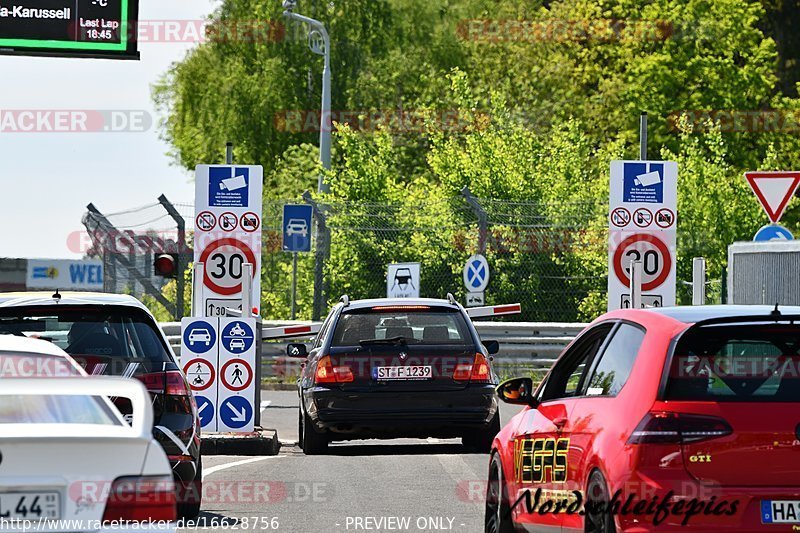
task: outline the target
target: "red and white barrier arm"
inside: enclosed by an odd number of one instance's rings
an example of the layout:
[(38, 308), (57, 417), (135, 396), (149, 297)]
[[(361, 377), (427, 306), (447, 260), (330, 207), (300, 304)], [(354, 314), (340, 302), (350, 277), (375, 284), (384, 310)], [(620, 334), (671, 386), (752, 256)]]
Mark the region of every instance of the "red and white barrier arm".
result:
[(466, 309), (467, 314), (472, 318), (476, 318), (509, 315), (521, 313), (521, 303), (514, 303), (516, 304), (511, 304), (492, 306), (475, 307)]
[(318, 333), (321, 328), (322, 323), (315, 323), (313, 324), (286, 326), (274, 328), (264, 328), (262, 331), (262, 340), (298, 337), (310, 337)]

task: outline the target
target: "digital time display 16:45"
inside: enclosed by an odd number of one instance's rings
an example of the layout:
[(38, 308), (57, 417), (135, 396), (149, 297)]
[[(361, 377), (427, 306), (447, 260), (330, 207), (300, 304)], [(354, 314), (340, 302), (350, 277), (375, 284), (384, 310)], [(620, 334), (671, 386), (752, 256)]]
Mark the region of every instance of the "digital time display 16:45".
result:
[(0, 54), (138, 59), (137, 36), (138, 0), (0, 0)]

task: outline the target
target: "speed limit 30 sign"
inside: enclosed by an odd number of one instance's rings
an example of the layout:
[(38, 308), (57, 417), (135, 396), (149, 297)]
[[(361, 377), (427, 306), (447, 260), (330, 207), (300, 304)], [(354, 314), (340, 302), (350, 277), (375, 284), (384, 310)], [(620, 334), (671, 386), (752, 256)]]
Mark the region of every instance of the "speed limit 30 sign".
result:
[(197, 223), (195, 229), (195, 262), (204, 264), (203, 316), (226, 316), (226, 309), (241, 309), (243, 280), (245, 273), (245, 264), (253, 264), (251, 301), (258, 314), (260, 305), (261, 239), (261, 227), (263, 168), (258, 166), (222, 165), (217, 166), (201, 165), (196, 168), (196, 189), (195, 206)]
[[(244, 275), (244, 265), (249, 263), (255, 266), (257, 262), (257, 257), (249, 245), (235, 238), (224, 238), (212, 242), (206, 246), (200, 256), (199, 261), (205, 264), (204, 275), (204, 285), (218, 295), (230, 296), (242, 293), (242, 279)], [(252, 270), (252, 277), (256, 278), (256, 271)]]
[(642, 263), (643, 276), (642, 291), (649, 292), (661, 288), (668, 280), (673, 271), (673, 263), (672, 254), (669, 246), (660, 235), (639, 233), (630, 235), (617, 245), (614, 251), (613, 262), (614, 273), (618, 281), (625, 287), (630, 287), (630, 265), (634, 260)]

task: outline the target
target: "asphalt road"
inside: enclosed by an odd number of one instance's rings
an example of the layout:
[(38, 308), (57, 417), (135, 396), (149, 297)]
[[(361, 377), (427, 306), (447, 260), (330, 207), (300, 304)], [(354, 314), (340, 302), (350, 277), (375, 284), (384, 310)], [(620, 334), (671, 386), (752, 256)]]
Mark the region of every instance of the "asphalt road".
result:
[[(263, 391), (262, 402), (269, 402), (262, 414), (263, 426), (276, 428), (283, 445), (279, 455), (272, 457), (253, 457), (209, 456), (204, 459), (204, 502), (197, 528), (295, 532), (302, 533), (362, 531), (439, 531), (478, 532), (483, 530), (483, 496), (488, 465), (488, 455), (466, 452), (458, 440), (419, 439), (355, 441), (332, 444), (327, 456), (305, 456), (297, 446), (297, 397), (295, 392)], [(504, 404), (501, 409), (501, 420), (504, 424), (517, 409)], [(193, 531), (193, 525), (182, 531)]]

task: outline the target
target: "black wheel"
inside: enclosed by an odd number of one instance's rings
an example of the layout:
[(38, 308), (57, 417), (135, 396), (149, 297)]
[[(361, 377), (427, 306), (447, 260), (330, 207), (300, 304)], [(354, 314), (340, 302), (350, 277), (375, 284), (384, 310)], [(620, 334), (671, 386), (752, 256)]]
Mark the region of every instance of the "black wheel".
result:
[(194, 480), (191, 483), (189, 488), (185, 490), (184, 501), (178, 502), (177, 509), (177, 514), (179, 519), (188, 520), (193, 520), (200, 514), (202, 494), (202, 457), (197, 462), (197, 469)]
[(610, 499), (606, 481), (600, 471), (594, 470), (591, 475), (587, 487), (585, 523), (585, 533), (616, 533), (615, 523), (613, 514), (609, 511), (608, 507)]
[(505, 488), (502, 466), (498, 455), (494, 454), (490, 463), (489, 477), (487, 487), (485, 510), (485, 533), (513, 533), (514, 530), (511, 518), (508, 497)]
[(494, 438), (500, 430), (500, 421), (499, 412), (497, 412), (488, 427), (462, 437), (462, 442), (464, 446), (472, 450), (482, 453), (488, 453), (491, 451)]
[(316, 432), (308, 416), (309, 415), (301, 415), (301, 424), (300, 437), (301, 447), (306, 455), (319, 455), (326, 453), (329, 442), (327, 435)]

